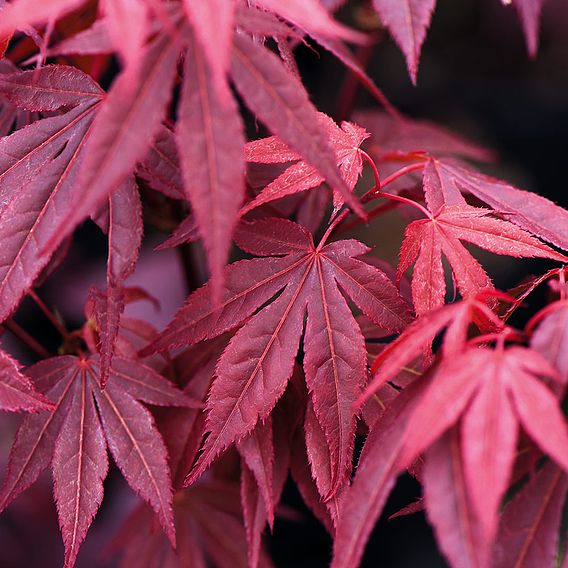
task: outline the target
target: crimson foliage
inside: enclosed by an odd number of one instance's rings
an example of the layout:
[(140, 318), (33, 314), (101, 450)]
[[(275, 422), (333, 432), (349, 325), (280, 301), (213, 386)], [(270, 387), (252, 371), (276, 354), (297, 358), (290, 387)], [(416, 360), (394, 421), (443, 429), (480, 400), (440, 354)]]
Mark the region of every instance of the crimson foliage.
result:
[[(15, 435), (0, 496), (3, 510), (51, 465), (55, 502), (65, 550), (64, 567), (71, 568), (103, 499), (103, 483), (109, 470), (108, 450), (126, 481), (145, 503), (131, 514), (115, 540), (123, 566), (270, 566), (261, 535), (286, 509), (279, 504), (289, 473), (307, 504), (333, 537), (333, 568), (356, 567), (397, 477), (407, 469), (421, 482), (424, 498), (408, 510), (425, 509), (442, 553), (453, 568), (550, 567), (559, 565), (567, 541), (560, 522), (568, 485), (568, 435), (562, 407), (568, 382), (568, 304), (563, 251), (568, 250), (568, 212), (546, 199), (480, 173), (472, 163), (492, 159), (491, 153), (432, 123), (411, 120), (395, 110), (344, 43), (367, 44), (369, 37), (334, 20), (332, 13), (344, 2), (329, 0), (103, 0), (15, 0), (2, 6), (0, 25), (4, 58), (0, 63), (0, 320), (42, 360), (22, 371), (12, 356), (0, 350), (0, 409), (27, 412)], [(142, 248), (143, 220), (157, 198), (167, 205), (177, 227), (159, 250), (202, 240), (210, 281), (193, 291), (163, 331), (123, 315), (127, 303), (153, 299), (142, 289), (127, 286)], [(33, 291), (58, 268), (76, 228), (89, 217), (109, 236), (105, 289), (90, 288), (84, 325), (70, 332)], [(292, 50), (302, 41), (313, 42), (334, 54), (385, 108), (359, 113), (339, 124), (315, 108), (302, 84)], [(413, 81), (436, 0), (374, 0), (369, 5), (403, 51)], [(342, 231), (399, 206), (406, 222), (397, 270), (369, 254), (371, 249), (357, 240), (337, 238)], [(506, 294), (498, 291), (467, 243), (501, 256), (548, 258), (556, 267)], [(12, 319), (25, 296), (31, 296), (63, 336), (58, 356), (51, 354)], [(545, 280), (559, 298), (540, 311), (523, 331), (507, 325), (511, 313)], [(513, 0), (525, 30), (529, 52), (535, 54), (541, 0)], [(274, 135), (246, 142), (245, 117), (257, 119)], [(121, 63), (107, 92), (98, 84), (115, 57)], [(374, 176), (373, 187), (359, 191), (364, 165)], [(365, 438), (360, 459), (355, 459), (356, 434)]]

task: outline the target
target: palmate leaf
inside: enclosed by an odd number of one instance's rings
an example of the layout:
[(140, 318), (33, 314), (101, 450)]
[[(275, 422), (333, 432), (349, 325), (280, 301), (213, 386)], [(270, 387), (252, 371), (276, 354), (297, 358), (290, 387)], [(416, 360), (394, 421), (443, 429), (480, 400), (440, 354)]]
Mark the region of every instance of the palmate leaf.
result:
[[(555, 397), (535, 376), (542, 375), (553, 377), (557, 374), (540, 355), (526, 348), (512, 347), (508, 349), (469, 348), (460, 355), (443, 362), (435, 373), (432, 383), (418, 404), (407, 424), (404, 445), (399, 457), (401, 465), (408, 465), (416, 456), (430, 445), (461, 418), (460, 427), (462, 442), (460, 458), (468, 498), (471, 505), (470, 521), (475, 523), (476, 552), (480, 559), (480, 566), (487, 565), (497, 530), (499, 506), (509, 481), (514, 458), (519, 426), (549, 455), (566, 471), (568, 467), (568, 438), (565, 421)], [(437, 532), (443, 548), (455, 551), (455, 531), (445, 530), (448, 526), (439, 514)]]
[(106, 446), (108, 446), (119, 468), (132, 488), (153, 507), (169, 539), (175, 541), (171, 504), (172, 496), (166, 450), (149, 412), (137, 401), (166, 406), (200, 406), (197, 402), (185, 396), (159, 374), (140, 363), (115, 358), (110, 382), (103, 392), (98, 385), (99, 360), (62, 356), (43, 361), (30, 368), (28, 372), (37, 389), (53, 402), (53, 411), (43, 411), (24, 420), (18, 431), (10, 456), (8, 470), (0, 497), (2, 509), (34, 482), (42, 471), (51, 463), (53, 471), (56, 503), (65, 547), (65, 566), (73, 566), (80, 545), (101, 503), (103, 494), (102, 484), (108, 469)]
[[(80, 170), (75, 183), (82, 188), (80, 196), (75, 195), (43, 250), (53, 250), (83, 220), (93, 213), (135, 169), (137, 162), (143, 161), (140, 172), (148, 174), (150, 185), (158, 178), (158, 189), (162, 190), (176, 175), (160, 164), (156, 151), (160, 143), (151, 144), (154, 136), (164, 134), (160, 130), (176, 74), (178, 58), (185, 53), (186, 66), (176, 135), (186, 192), (192, 203), (201, 236), (205, 241), (214, 286), (218, 291), (221, 286), (222, 267), (228, 256), (231, 235), (242, 197), (244, 165), (242, 159), (243, 133), (238, 109), (228, 88), (221, 97), (213, 87), (218, 80), (220, 69), (211, 69), (210, 50), (204, 49), (198, 33), (182, 22), (183, 14), (172, 7), (170, 29), (157, 32), (153, 40), (141, 47), (136, 75), (129, 72), (130, 65), (118, 76), (97, 112), (87, 137)], [(230, 77), (246, 103), (261, 120), (322, 174), (347, 203), (363, 216), (363, 209), (351, 193), (339, 172), (324, 128), (319, 124), (316, 111), (299, 80), (289, 72), (285, 64), (270, 50), (251, 41), (241, 34), (235, 34), (230, 41)], [(297, 6), (272, 2), (268, 8), (293, 19), (306, 19)], [(309, 8), (321, 19), (311, 22), (322, 33), (324, 22), (333, 22), (315, 2)], [(331, 26), (327, 33), (332, 36), (345, 28)], [(189, 24), (195, 24), (193, 11)], [(225, 32), (234, 30), (228, 24)], [(288, 118), (282, 121), (283, 112)], [(174, 155), (170, 152), (166, 160)]]
[[(247, 562), (246, 531), (243, 521), (244, 513), (241, 508), (238, 485), (233, 482), (212, 479), (197, 486), (178, 492), (174, 504), (174, 512), (178, 545), (175, 551), (162, 533), (156, 530), (154, 517), (147, 506), (140, 506), (128, 517), (115, 540), (113, 548), (123, 552), (119, 565), (122, 568), (140, 567), (145, 568), (165, 567), (170, 568), (204, 568), (212, 564), (221, 568), (246, 568), (252, 565)], [(269, 568), (273, 566), (264, 548), (259, 548), (258, 565), (262, 568)]]
[(508, 222), (491, 217), (489, 210), (471, 207), (466, 204), (442, 207), (435, 216), (427, 220), (414, 221), (405, 229), (405, 239), (402, 246), (397, 274), (398, 280), (416, 259), (412, 280), (412, 295), (417, 314), (422, 315), (443, 305), (446, 287), (442, 259), (442, 254), (447, 259), (452, 269), (459, 291), (464, 298), (493, 287), (491, 281), (481, 266), (459, 241), (463, 240), (495, 253), (515, 257), (539, 257), (565, 261), (566, 257), (558, 253), (529, 234)]
[(280, 219), (269, 219), (241, 225), (236, 233), (237, 242), (244, 251), (268, 258), (237, 262), (227, 268), (226, 288), (218, 306), (212, 305), (209, 284), (191, 295), (174, 320), (146, 352), (167, 349), (213, 337), (241, 323), (280, 291), (280, 295), (238, 331), (219, 360), (208, 403), (207, 428), (209, 435), (189, 482), (196, 480), (220, 452), (252, 430), (259, 419), (266, 419), (284, 390), (291, 374), (307, 309), (308, 318), (304, 343), (306, 379), (317, 415), (330, 449), (332, 466), (330, 495), (336, 492), (350, 469), (355, 422), (351, 405), (360, 394), (365, 372), (365, 354), (363, 337), (339, 289), (346, 293), (365, 314), (379, 325), (393, 331), (402, 330), (409, 321), (409, 312), (388, 277), (375, 268), (356, 258), (369, 250), (358, 241), (343, 241), (316, 248), (309, 233), (299, 225)]
[(434, 211), (443, 204), (451, 205), (460, 204), (459, 192), (473, 195), (491, 207), (507, 220), (538, 237), (568, 251), (568, 212), (549, 200), (534, 193), (518, 189), (507, 183), (453, 163), (443, 159), (433, 159), (426, 166), (423, 180), (426, 197), (433, 206), (431, 210)]

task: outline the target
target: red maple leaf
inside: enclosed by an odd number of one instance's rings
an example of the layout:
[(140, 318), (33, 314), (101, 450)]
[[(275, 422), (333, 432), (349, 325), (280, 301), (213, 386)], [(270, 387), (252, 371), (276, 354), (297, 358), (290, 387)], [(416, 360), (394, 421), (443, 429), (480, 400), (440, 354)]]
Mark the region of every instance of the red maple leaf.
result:
[(241, 261), (229, 266), (225, 274), (226, 288), (218, 307), (212, 304), (209, 284), (192, 294), (174, 320), (146, 352), (193, 344), (206, 338), (211, 338), (241, 324), (260, 307), (279, 293), (278, 297), (246, 323), (233, 338), (217, 364), (216, 375), (208, 401), (207, 428), (209, 434), (198, 462), (188, 480), (193, 482), (221, 451), (250, 432), (259, 420), (267, 417), (283, 392), (293, 369), (306, 310), (308, 315), (304, 345), (306, 378), (316, 413), (331, 451), (332, 474), (328, 490), (331, 496), (344, 481), (350, 468), (355, 422), (351, 404), (359, 397), (365, 376), (365, 355), (363, 338), (340, 290), (349, 296), (362, 311), (379, 326), (394, 331), (401, 330), (409, 320), (408, 310), (388, 277), (375, 268), (356, 258), (368, 252), (368, 248), (353, 239), (315, 247), (309, 233), (299, 225), (280, 219), (267, 219), (241, 225), (235, 236), (239, 246), (248, 252), (268, 258)]
[(150, 413), (138, 400), (155, 405), (175, 406), (200, 405), (184, 395), (159, 374), (143, 364), (114, 357), (109, 383), (104, 391), (99, 386), (99, 358), (92, 359), (63, 356), (45, 360), (27, 369), (36, 388), (53, 403), (53, 409), (31, 415), (22, 422), (10, 454), (8, 470), (0, 497), (0, 508), (4, 508), (23, 491), (33, 484), (42, 471), (51, 463), (54, 481), (54, 492), (65, 549), (65, 567), (73, 566), (80, 546), (103, 499), (103, 482), (108, 472), (107, 445), (119, 468), (132, 488), (153, 507), (168, 538), (175, 544), (175, 534), (171, 507), (172, 496), (166, 449)]

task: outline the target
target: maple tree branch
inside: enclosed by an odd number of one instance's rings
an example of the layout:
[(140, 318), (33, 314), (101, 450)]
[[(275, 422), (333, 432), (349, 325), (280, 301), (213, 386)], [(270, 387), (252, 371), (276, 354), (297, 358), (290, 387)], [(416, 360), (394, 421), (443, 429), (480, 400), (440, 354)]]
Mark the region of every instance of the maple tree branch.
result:
[(48, 358), (51, 356), (48, 350), (44, 347), (17, 323), (10, 318), (2, 323), (3, 327), (11, 333), (32, 351), (41, 358)]

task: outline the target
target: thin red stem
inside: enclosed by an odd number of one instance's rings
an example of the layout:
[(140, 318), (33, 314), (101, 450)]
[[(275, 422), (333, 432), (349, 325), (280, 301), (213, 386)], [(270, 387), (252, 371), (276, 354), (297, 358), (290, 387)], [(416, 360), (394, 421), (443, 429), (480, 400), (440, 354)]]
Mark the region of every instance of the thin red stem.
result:
[(424, 162), (417, 162), (419, 163), (414, 163), (404, 167), (398, 170), (386, 178), (381, 185), (381, 189), (393, 182), (397, 179), (407, 174), (424, 168)]
[(50, 354), (45, 347), (44, 347), (18, 324), (14, 320), (8, 319), (1, 324), (33, 352), (42, 358), (49, 358)]
[(34, 290), (30, 290), (28, 294), (33, 300), (42, 312), (52, 324), (59, 333), (64, 339), (68, 339), (69, 335), (68, 331), (58, 318), (56, 316), (39, 297)]
[[(427, 218), (432, 219), (432, 215), (428, 210), (418, 203), (410, 199), (393, 194), (381, 192), (381, 188), (391, 183), (396, 179), (406, 174), (424, 167), (424, 163), (417, 163), (406, 166), (385, 179), (383, 183), (381, 183), (379, 171), (374, 161), (367, 152), (360, 150), (361, 155), (371, 168), (375, 181), (375, 185), (363, 195), (360, 199), (362, 203), (366, 203), (376, 198), (382, 197), (418, 208)], [(318, 246), (318, 251), (322, 248), (332, 232), (346, 217), (349, 213), (349, 210), (344, 210), (333, 219), (323, 236)], [(355, 220), (351, 225), (355, 226), (359, 220)], [(378, 215), (375, 209), (374, 217)]]
[(360, 150), (361, 157), (366, 161), (371, 168), (375, 179), (375, 188), (380, 190), (381, 186), (380, 177), (377, 166), (372, 158), (366, 151)]

